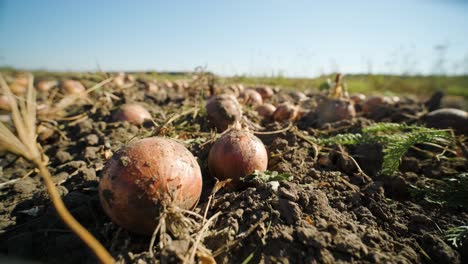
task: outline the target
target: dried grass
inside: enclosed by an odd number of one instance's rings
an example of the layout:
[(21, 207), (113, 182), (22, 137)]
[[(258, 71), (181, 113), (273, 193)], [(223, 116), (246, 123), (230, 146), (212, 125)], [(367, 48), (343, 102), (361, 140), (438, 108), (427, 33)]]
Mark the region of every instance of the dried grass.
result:
[(51, 175), (46, 165), (47, 157), (43, 154), (40, 146), (37, 142), (36, 125), (36, 92), (33, 86), (33, 75), (28, 75), (29, 83), (26, 98), (14, 96), (2, 75), (0, 73), (0, 85), (2, 93), (10, 98), (11, 114), (17, 136), (4, 124), (0, 121), (0, 146), (9, 151), (25, 158), (33, 163), (38, 168), (46, 186), (53, 204), (56, 209), (58, 214), (69, 228), (82, 239), (85, 244), (93, 251), (102, 263), (114, 263), (115, 261), (103, 246), (82, 226), (75, 219), (66, 208), (52, 180)]

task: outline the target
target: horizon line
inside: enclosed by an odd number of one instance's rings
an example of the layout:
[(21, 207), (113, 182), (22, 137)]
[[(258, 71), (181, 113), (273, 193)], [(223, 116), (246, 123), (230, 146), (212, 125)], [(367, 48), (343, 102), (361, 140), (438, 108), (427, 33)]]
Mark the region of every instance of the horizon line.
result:
[[(354, 76), (377, 75), (400, 77), (468, 77), (468, 73), (408, 73), (374, 72), (349, 72), (339, 71), (327, 72), (315, 75), (305, 76), (292, 75), (277, 73), (279, 74), (263, 74), (265, 75), (257, 74), (221, 74), (208, 70), (202, 71), (213, 74), (216, 76), (227, 78), (237, 78), (241, 77), (256, 78), (278, 78), (301, 79), (313, 79), (341, 73), (345, 75)], [(40, 72), (63, 73), (89, 73), (94, 72), (113, 73), (117, 73), (121, 72), (133, 74), (138, 73), (151, 73), (171, 75), (186, 75), (195, 73), (198, 69), (188, 70), (164, 70), (148, 69), (126, 70), (103, 70), (98, 68), (93, 70), (80, 70), (58, 69), (34, 68), (22, 68), (5, 65), (0, 65), (0, 71), (11, 70), (11, 71)]]

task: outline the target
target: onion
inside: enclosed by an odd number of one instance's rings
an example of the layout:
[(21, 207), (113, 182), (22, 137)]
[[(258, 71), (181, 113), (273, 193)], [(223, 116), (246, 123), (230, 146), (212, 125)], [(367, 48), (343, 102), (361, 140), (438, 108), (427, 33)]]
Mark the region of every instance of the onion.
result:
[(29, 84), (29, 78), (27, 73), (24, 72), (22, 73), (17, 74), (14, 82), (22, 86), (27, 87)]
[(41, 92), (47, 92), (51, 90), (54, 86), (57, 86), (58, 82), (54, 80), (41, 80), (36, 83), (36, 88)]
[(260, 86), (262, 87), (257, 87), (256, 90), (261, 96), (264, 100), (269, 98), (273, 96), (274, 94), (274, 93), (273, 89), (267, 86)]
[(134, 141), (122, 148), (106, 163), (98, 189), (101, 203), (107, 215), (118, 225), (132, 232), (148, 235), (152, 235), (157, 223), (157, 218), (161, 212), (162, 205), (174, 205), (184, 209), (192, 209), (200, 198), (202, 187), (202, 176), (200, 168), (194, 156), (181, 144), (173, 140), (160, 137), (152, 137)]
[(10, 103), (11, 101), (10, 97), (9, 97), (6, 95), (0, 95), (0, 110), (11, 111), (11, 107)]
[(117, 87), (123, 87), (125, 85), (126, 77), (124, 72), (120, 72), (114, 77), (113, 82)]
[(27, 89), (27, 84), (26, 86), (16, 82), (14, 82), (10, 84), (9, 87), (12, 93), (14, 93), (16, 95), (21, 95), (25, 93), (26, 93)]
[(69, 94), (76, 94), (83, 93), (86, 89), (81, 82), (69, 79), (68, 80), (64, 80), (62, 83), (62, 87), (68, 95)]
[(150, 81), (145, 83), (147, 91), (150, 93), (156, 93), (160, 90), (159, 86), (154, 82)]
[(318, 105), (316, 111), (318, 124), (321, 125), (328, 123), (336, 122), (342, 120), (347, 120), (351, 119), (355, 117), (356, 113), (353, 102), (349, 100), (344, 99), (340, 99), (324, 98)]
[(239, 97), (244, 91), (244, 87), (242, 85), (238, 84), (231, 84), (226, 87), (226, 93), (228, 93), (234, 95), (235, 97)]
[(36, 132), (40, 141), (45, 141), (51, 137), (55, 134), (55, 130), (47, 126), (41, 125), (42, 124), (38, 125), (37, 130)]
[(166, 80), (163, 82), (165, 87), (170, 89), (174, 87), (174, 83), (168, 80)]
[(283, 104), (278, 105), (273, 115), (275, 121), (281, 122), (284, 121), (293, 121), (297, 119), (299, 111), (299, 107), (296, 106), (288, 102), (281, 103)]
[(290, 93), (290, 95), (295, 102), (297, 103), (308, 99), (308, 97), (302, 92), (298, 91), (294, 91)]
[(449, 108), (442, 108), (429, 113), (425, 116), (424, 121), (429, 127), (439, 128), (444, 129), (451, 128), (462, 133), (468, 134), (468, 112), (459, 109)]
[(113, 120), (116, 121), (127, 121), (132, 124), (137, 125), (141, 125), (146, 120), (151, 120), (151, 114), (142, 106), (138, 104), (126, 104), (122, 106), (121, 106), (119, 110), (113, 115)]
[(269, 117), (273, 116), (274, 112), (276, 111), (276, 107), (273, 105), (268, 103), (264, 103), (264, 104), (257, 106), (255, 109), (259, 115), (265, 118), (269, 118)]
[(136, 79), (135, 78), (133, 75), (126, 73), (125, 74), (125, 81), (131, 83), (135, 82)]
[(238, 91), (239, 91), (239, 95), (243, 93), (245, 90), (245, 89), (244, 85), (240, 84), (237, 84), (236, 86)]
[(231, 129), (219, 138), (211, 148), (208, 158), (208, 167), (211, 175), (220, 180), (224, 180), (231, 179), (229, 186), (235, 188), (240, 187), (240, 178), (244, 177), (256, 171), (263, 171), (267, 170), (268, 160), (267, 152), (263, 143), (258, 138), (248, 131), (236, 129)]
[(183, 80), (176, 80), (174, 85), (178, 87), (180, 91), (183, 91), (189, 88), (190, 86), (188, 82), (189, 81)]
[(207, 114), (209, 119), (216, 128), (220, 132), (225, 130), (231, 125), (240, 120), (242, 116), (242, 111), (240, 106), (237, 100), (234, 96), (224, 94), (215, 96), (208, 100), (206, 107)]
[(358, 93), (356, 94), (354, 94), (350, 96), (350, 100), (354, 102), (355, 104), (359, 104), (363, 103), (366, 99), (366, 96), (364, 94)]
[(262, 96), (256, 91), (251, 89), (246, 89), (241, 95), (241, 96), (243, 99), (243, 103), (247, 105), (253, 106), (257, 105), (261, 105), (263, 102)]
[(374, 111), (380, 106), (384, 105), (388, 105), (392, 104), (392, 100), (390, 98), (382, 96), (371, 96), (364, 101), (362, 105), (362, 111), (366, 113), (370, 113)]

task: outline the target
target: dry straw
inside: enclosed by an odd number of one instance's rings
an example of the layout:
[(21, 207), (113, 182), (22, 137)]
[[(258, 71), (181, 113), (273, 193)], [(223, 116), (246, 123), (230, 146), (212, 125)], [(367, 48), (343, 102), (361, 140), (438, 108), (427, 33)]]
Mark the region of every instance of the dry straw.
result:
[(33, 87), (33, 76), (29, 75), (29, 84), (25, 98), (14, 96), (3, 77), (0, 73), (0, 85), (2, 93), (9, 97), (12, 118), (17, 135), (16, 135), (4, 124), (0, 121), (0, 146), (9, 151), (18, 155), (22, 156), (33, 163), (39, 170), (47, 189), (52, 202), (58, 214), (69, 228), (77, 235), (81, 238), (84, 243), (94, 252), (99, 260), (103, 263), (115, 263), (114, 259), (96, 238), (83, 227), (70, 213), (66, 208), (52, 180), (51, 175), (47, 167), (47, 157), (42, 153), (40, 145), (36, 141), (37, 137), (36, 130), (36, 92)]

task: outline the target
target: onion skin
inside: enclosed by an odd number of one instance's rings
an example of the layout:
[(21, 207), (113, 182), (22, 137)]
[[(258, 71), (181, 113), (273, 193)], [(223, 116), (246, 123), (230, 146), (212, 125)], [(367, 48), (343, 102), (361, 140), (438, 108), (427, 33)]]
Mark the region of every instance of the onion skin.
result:
[(298, 117), (299, 110), (297, 106), (291, 104), (291, 103), (286, 102), (279, 105), (278, 106), (275, 111), (273, 115), (274, 120), (279, 122), (288, 121), (293, 121), (297, 119)]
[(261, 140), (251, 133), (247, 131), (236, 129), (232, 129), (220, 137), (211, 148), (208, 158), (208, 166), (211, 176), (212, 176), (220, 180), (232, 179), (228, 186), (229, 188), (234, 189), (241, 187), (241, 183), (240, 178), (244, 177), (256, 171), (264, 171), (267, 169), (268, 161), (268, 157), (266, 149)]
[(157, 93), (160, 89), (158, 85), (154, 82), (146, 82), (145, 84), (146, 88), (149, 93)]
[(36, 83), (36, 87), (38, 91), (43, 92), (47, 92), (51, 90), (52, 88), (58, 84), (58, 82), (53, 80), (41, 80)]
[(194, 156), (181, 144), (173, 140), (160, 137), (152, 137), (134, 141), (121, 149), (106, 163), (99, 186), (99, 195), (103, 209), (113, 222), (130, 231), (138, 234), (151, 235), (156, 227), (158, 216), (163, 205), (175, 205), (184, 209), (192, 209), (200, 198), (202, 187), (202, 176), (200, 168)]
[(350, 96), (350, 100), (354, 102), (355, 104), (359, 104), (363, 103), (366, 99), (366, 96), (364, 94), (358, 93), (357, 94), (353, 94)]
[(26, 73), (20, 73), (18, 74), (17, 74), (15, 79), (14, 82), (21, 86), (26, 87), (30, 86), (29, 85), (29, 81), (28, 74)]
[(384, 105), (388, 105), (392, 104), (392, 100), (387, 97), (377, 96), (371, 96), (364, 101), (362, 105), (362, 111), (365, 113), (370, 113), (374, 111), (380, 106)]
[(443, 108), (431, 112), (427, 114), (424, 118), (424, 122), (430, 127), (442, 129), (452, 128), (457, 131), (461, 133), (468, 134), (468, 112), (459, 109), (449, 108)]
[(353, 119), (356, 115), (356, 111), (354, 107), (354, 103), (352, 101), (340, 99), (336, 99), (326, 98), (319, 103), (316, 110), (318, 121), (317, 119), (319, 125), (322, 125), (326, 123), (331, 123), (336, 122), (342, 120), (348, 120)]
[(114, 77), (113, 82), (116, 86), (120, 88), (124, 86), (125, 84), (125, 73), (121, 72), (120, 72)]
[(241, 107), (236, 98), (232, 95), (223, 94), (215, 96), (209, 99), (206, 105), (206, 109), (209, 120), (211, 121), (216, 128), (219, 133), (225, 130), (231, 125), (240, 120), (242, 116), (242, 112)]
[(260, 105), (263, 103), (263, 99), (261, 95), (256, 91), (252, 89), (246, 89), (241, 96), (243, 99), (243, 103), (247, 105), (253, 106)]
[(274, 93), (273, 89), (267, 86), (260, 86), (262, 87), (257, 87), (255, 90), (260, 94), (263, 99), (264, 100), (265, 100), (272, 97), (274, 94)]
[(290, 93), (290, 95), (294, 101), (294, 102), (298, 103), (302, 101), (306, 100), (309, 98), (302, 92), (298, 91), (294, 91)]
[(235, 97), (239, 97), (244, 91), (245, 90), (243, 85), (239, 84), (231, 84), (226, 87), (225, 90), (226, 93), (234, 95)]
[(235, 85), (237, 86), (237, 90), (239, 91), (239, 95), (243, 93), (245, 90), (245, 89), (244, 85), (240, 84)]
[(120, 88), (123, 88), (126, 84), (131, 83), (132, 83), (136, 80), (135, 79), (132, 75), (127, 74), (124, 72), (120, 72), (116, 74), (113, 80), (114, 85)]
[(147, 120), (151, 120), (151, 114), (142, 106), (138, 104), (126, 104), (122, 106), (121, 106), (119, 110), (114, 114), (112, 119), (115, 121), (127, 121), (132, 124), (136, 125), (140, 125), (142, 124)]
[(6, 95), (0, 95), (0, 110), (9, 111), (11, 111), (11, 107), (10, 103), (11, 99)]
[(22, 84), (17, 82), (14, 82), (10, 84), (9, 87), (13, 94), (17, 95), (21, 95), (26, 93), (27, 89), (27, 84), (26, 86)]
[(79, 94), (85, 92), (86, 89), (81, 82), (69, 79), (68, 80), (64, 80), (62, 83), (62, 87), (68, 95), (69, 94)]
[(43, 125), (39, 125), (37, 128), (37, 132), (36, 132), (38, 136), (38, 139), (43, 142), (50, 138), (55, 134), (55, 130), (49, 127)]
[(164, 86), (167, 88), (173, 88), (174, 87), (174, 83), (168, 80), (164, 81)]
[(273, 116), (274, 112), (276, 111), (276, 107), (274, 105), (267, 103), (263, 103), (265, 104), (260, 105), (255, 108), (256, 112), (261, 116), (265, 118), (269, 118)]

